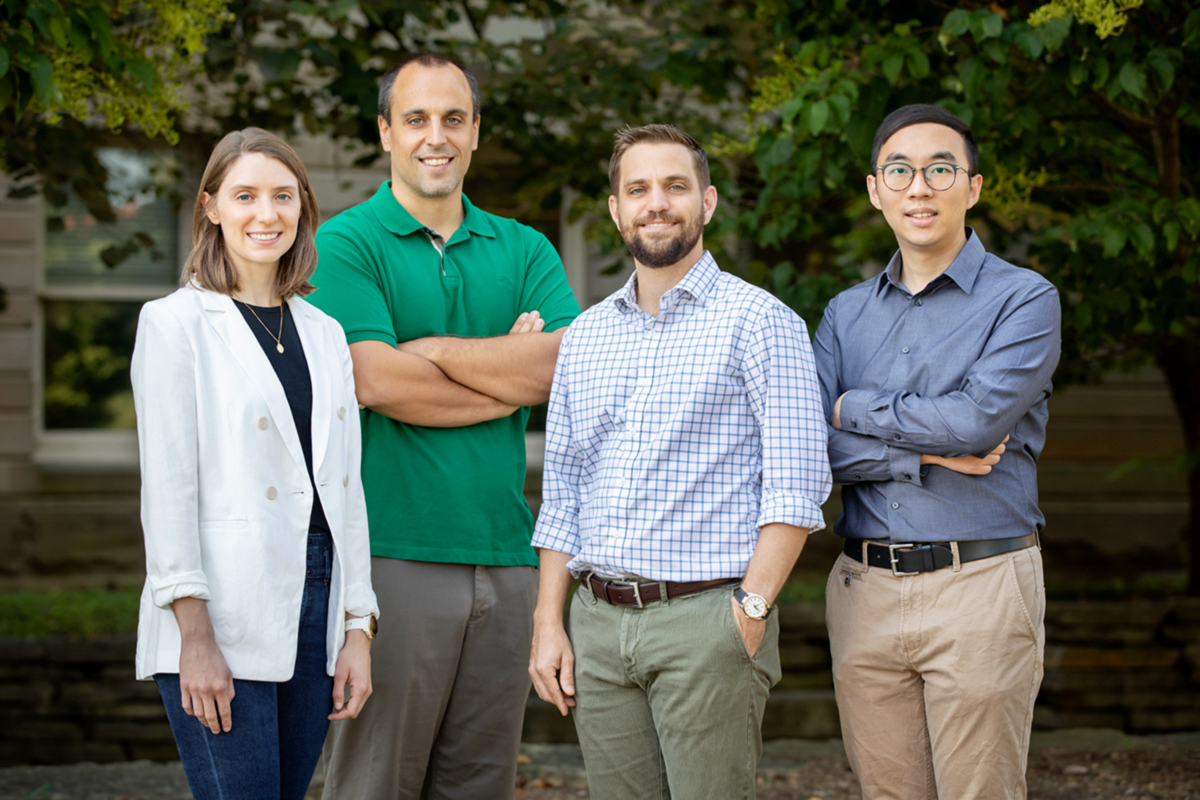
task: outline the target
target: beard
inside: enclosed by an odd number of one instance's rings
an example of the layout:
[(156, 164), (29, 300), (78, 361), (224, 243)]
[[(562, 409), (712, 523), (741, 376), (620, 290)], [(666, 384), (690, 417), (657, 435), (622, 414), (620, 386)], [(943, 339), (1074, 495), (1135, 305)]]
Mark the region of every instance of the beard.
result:
[[(677, 263), (695, 247), (703, 232), (702, 216), (683, 217), (672, 215), (648, 214), (633, 220), (630, 224), (622, 226), (620, 230), (622, 237), (634, 258), (638, 263), (651, 268), (663, 268), (672, 266)], [(639, 225), (660, 221), (679, 224), (680, 228), (674, 236), (665, 240), (649, 240), (642, 235)]]

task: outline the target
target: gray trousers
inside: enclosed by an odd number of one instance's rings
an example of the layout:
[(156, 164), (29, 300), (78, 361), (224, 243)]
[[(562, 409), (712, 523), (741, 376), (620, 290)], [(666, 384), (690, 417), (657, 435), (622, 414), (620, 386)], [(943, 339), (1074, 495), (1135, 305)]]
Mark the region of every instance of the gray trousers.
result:
[(419, 562), (373, 557), (372, 580), (381, 610), (378, 635), (371, 647), (373, 693), (357, 719), (332, 723), (324, 752), (326, 778), (323, 800), (502, 800), (514, 796), (518, 750), (530, 681), (527, 671), (532, 635), (532, 614), (536, 599), (537, 573), (532, 567), (495, 567)]
[(732, 613), (734, 585), (638, 607), (615, 607), (595, 598), (586, 584), (577, 591), (570, 607), (569, 631), (576, 657), (575, 674), (577, 701), (575, 720), (587, 771), (590, 797), (594, 800), (740, 800), (755, 797), (755, 771), (761, 756), (761, 722), (770, 687), (781, 679), (778, 613), (771, 613), (762, 643), (753, 657), (748, 654)]

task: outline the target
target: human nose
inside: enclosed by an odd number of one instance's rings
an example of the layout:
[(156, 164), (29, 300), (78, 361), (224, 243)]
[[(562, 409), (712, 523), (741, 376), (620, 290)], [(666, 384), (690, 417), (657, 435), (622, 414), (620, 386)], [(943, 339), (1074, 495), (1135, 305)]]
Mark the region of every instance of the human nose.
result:
[(441, 121), (437, 120), (432, 120), (426, 129), (427, 143), (431, 145), (440, 145), (446, 142), (445, 129)]
[(278, 216), (274, 197), (268, 196), (264, 196), (256, 203), (255, 212), (256, 220), (263, 222), (273, 222)]
[(909, 196), (923, 197), (932, 195), (933, 191), (929, 186), (925, 179), (925, 173), (923, 168), (914, 170), (913, 178), (908, 188), (907, 192)]
[(668, 196), (662, 187), (655, 186), (650, 189), (647, 200), (647, 210), (654, 211), (661, 211), (666, 209), (670, 205)]

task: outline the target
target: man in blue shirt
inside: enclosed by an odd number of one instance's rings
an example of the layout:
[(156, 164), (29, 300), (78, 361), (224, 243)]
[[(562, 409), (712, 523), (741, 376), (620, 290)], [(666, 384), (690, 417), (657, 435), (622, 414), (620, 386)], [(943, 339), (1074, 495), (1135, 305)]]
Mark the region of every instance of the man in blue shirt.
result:
[(829, 454), (835, 482), (842, 484), (843, 510), (834, 529), (846, 542), (827, 585), (827, 609), (836, 693), (847, 754), (867, 798), (1024, 798), (1027, 751), (1033, 708), (1043, 672), (1044, 583), (1037, 534), (1045, 522), (1037, 504), (1036, 462), (1044, 446), (1050, 381), (1060, 354), (1060, 308), (1056, 290), (1041, 276), (990, 255), (963, 221), (983, 189), (975, 143), (968, 125), (940, 107), (913, 104), (891, 113), (877, 131), (867, 185), (871, 200), (896, 234), (899, 250), (882, 274), (840, 294), (829, 304), (813, 345), (829, 420)]
[[(584, 313), (570, 326), (560, 349), (548, 412), (543, 501), (533, 539), (541, 564), (530, 669), (538, 694), (565, 714), (573, 706), (593, 800), (698, 800), (753, 797), (762, 717), (769, 687), (779, 680), (778, 619), (771, 606), (811, 531), (824, 527), (820, 507), (831, 487), (826, 452), (826, 427), (806, 328), (798, 316), (770, 294), (721, 271), (703, 245), (702, 230), (717, 205), (704, 151), (692, 137), (668, 125), (651, 125), (619, 132), (610, 167), (610, 212), (633, 256), (637, 271), (622, 289)], [(569, 641), (562, 616), (572, 578), (583, 580), (571, 603)]]

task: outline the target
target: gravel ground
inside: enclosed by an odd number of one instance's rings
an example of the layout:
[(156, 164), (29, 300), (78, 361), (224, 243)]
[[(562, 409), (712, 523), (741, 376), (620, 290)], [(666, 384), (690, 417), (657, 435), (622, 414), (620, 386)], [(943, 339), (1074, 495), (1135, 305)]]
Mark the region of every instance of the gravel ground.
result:
[[(1074, 729), (1033, 736), (1028, 774), (1029, 800), (1200, 800), (1200, 732), (1150, 737), (1132, 737), (1113, 730)], [(106, 765), (87, 764), (0, 769), (0, 800), (190, 800), (181, 765), (138, 762)], [(787, 740), (767, 742), (760, 770), (758, 800), (857, 800), (859, 794), (838, 740), (823, 742)], [(523, 800), (578, 800), (588, 797), (579, 748), (567, 745), (524, 745), (516, 795)], [(318, 774), (308, 797), (320, 797), (321, 778)]]

